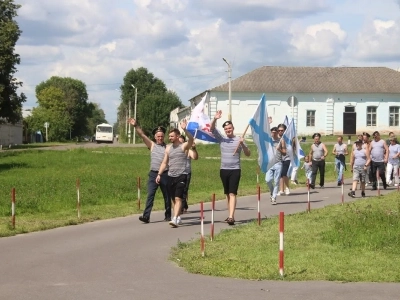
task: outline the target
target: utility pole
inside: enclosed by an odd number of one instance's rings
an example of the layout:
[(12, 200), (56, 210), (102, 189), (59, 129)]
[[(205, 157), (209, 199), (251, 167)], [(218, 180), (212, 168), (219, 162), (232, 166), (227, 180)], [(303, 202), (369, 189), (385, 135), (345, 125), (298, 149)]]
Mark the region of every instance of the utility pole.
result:
[[(131, 86), (135, 89), (135, 93), (134, 108), (134, 118), (136, 121), (137, 109), (137, 89), (132, 83)], [(137, 143), (136, 142), (136, 129), (134, 126), (133, 139), (133, 144)]]
[(229, 100), (228, 105), (229, 109), (228, 120), (231, 121), (232, 121), (232, 111), (231, 94), (231, 76), (232, 70), (231, 65), (224, 57), (223, 59), (228, 66), (228, 70), (229, 88), (228, 87)]

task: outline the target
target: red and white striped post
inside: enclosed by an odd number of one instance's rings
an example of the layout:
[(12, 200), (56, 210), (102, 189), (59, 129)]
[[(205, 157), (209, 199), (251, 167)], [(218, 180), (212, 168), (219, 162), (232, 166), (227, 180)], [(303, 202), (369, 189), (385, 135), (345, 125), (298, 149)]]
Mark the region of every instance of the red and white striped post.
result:
[(140, 210), (141, 194), (141, 181), (139, 176), (137, 179), (137, 189), (138, 201), (137, 199), (138, 210)]
[(80, 217), (80, 182), (79, 177), (76, 181), (77, 197), (77, 213), (79, 219)]
[(344, 176), (342, 173), (341, 182), (341, 202), (343, 206), (344, 203)]
[(284, 276), (284, 212), (280, 212), (279, 232), (279, 241), (280, 239), (279, 248), (279, 272), (282, 277)]
[(12, 188), (11, 195), (11, 206), (12, 222), (12, 228), (15, 229), (15, 188)]
[(379, 170), (378, 168), (376, 172), (377, 188), (377, 193), (379, 197), (380, 195), (380, 181), (379, 183), (380, 179)]
[(205, 253), (205, 249), (204, 232), (204, 213), (203, 202), (200, 203), (201, 211), (201, 237), (200, 242), (201, 250), (201, 254), (204, 258)]
[(212, 202), (211, 219), (211, 241), (213, 241), (214, 237), (214, 219), (215, 203), (215, 192), (212, 196)]
[(310, 212), (310, 181), (308, 177), (307, 180), (307, 212)]
[(257, 166), (256, 176), (257, 180), (257, 188), (260, 186), (259, 181), (260, 168), (261, 167)]
[(260, 206), (260, 201), (261, 195), (260, 186), (258, 186), (258, 208), (257, 206), (258, 212), (258, 216), (257, 214), (258, 220), (258, 224), (260, 227), (261, 221)]

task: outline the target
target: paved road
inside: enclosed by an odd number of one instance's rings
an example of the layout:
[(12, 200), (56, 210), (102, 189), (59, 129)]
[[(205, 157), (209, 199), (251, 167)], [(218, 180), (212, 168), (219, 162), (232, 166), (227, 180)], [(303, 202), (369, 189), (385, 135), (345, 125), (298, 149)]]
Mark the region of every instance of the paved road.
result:
[[(200, 231), (198, 205), (190, 206), (192, 212), (184, 216), (184, 226), (173, 230), (163, 221), (163, 212), (153, 212), (150, 224), (141, 224), (137, 215), (121, 218), (61, 228), (0, 239), (0, 299), (39, 299), (43, 300), (66, 299), (117, 299), (121, 300), (130, 299), (225, 299), (229, 300), (244, 299), (316, 299), (320, 300), (337, 299), (400, 299), (400, 284), (312, 282), (256, 281), (212, 277), (189, 274), (167, 259), (171, 248), (179, 241), (187, 241), (197, 236)], [(304, 188), (298, 188), (290, 196), (278, 197), (286, 202), (271, 207), (267, 195), (262, 195), (261, 211), (263, 215), (275, 215), (282, 211), (288, 214), (306, 210), (306, 196)], [(340, 188), (328, 185), (324, 190), (316, 190), (311, 197), (313, 209), (340, 202)], [(237, 219), (244, 221), (252, 219), (256, 216), (256, 196), (247, 196), (239, 199)], [(222, 220), (226, 218), (225, 202), (217, 202), (215, 220)], [(226, 223), (216, 222), (216, 231), (227, 227)], [(205, 209), (209, 211), (210, 205), (206, 204)], [(207, 211), (206, 218), (210, 219)]]

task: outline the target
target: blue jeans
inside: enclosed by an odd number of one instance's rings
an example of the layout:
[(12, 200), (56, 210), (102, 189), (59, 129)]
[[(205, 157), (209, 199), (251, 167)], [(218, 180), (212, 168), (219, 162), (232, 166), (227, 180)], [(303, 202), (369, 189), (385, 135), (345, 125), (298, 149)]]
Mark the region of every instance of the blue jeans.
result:
[(266, 174), (265, 179), (270, 191), (272, 197), (276, 199), (277, 193), (278, 193), (280, 178), (281, 178), (282, 162), (278, 162), (269, 169)]
[(344, 169), (344, 165), (339, 159), (335, 158), (335, 164), (337, 172), (337, 182), (342, 182), (342, 177)]
[(160, 184), (158, 185), (155, 180), (159, 172), (150, 171), (148, 175), (147, 189), (148, 195), (147, 194), (146, 206), (142, 216), (150, 218), (151, 211), (154, 203), (154, 199), (157, 190), (159, 186), (163, 195), (165, 208), (165, 218), (171, 218), (171, 200), (168, 194), (167, 183), (168, 185), (168, 172), (164, 172), (161, 176)]

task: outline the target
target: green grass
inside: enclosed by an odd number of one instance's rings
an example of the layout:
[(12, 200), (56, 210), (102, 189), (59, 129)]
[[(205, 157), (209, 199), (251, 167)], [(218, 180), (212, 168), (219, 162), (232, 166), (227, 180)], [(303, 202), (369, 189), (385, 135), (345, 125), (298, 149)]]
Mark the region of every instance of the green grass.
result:
[[(285, 216), (284, 252), (285, 256), (285, 280), (322, 280), (351, 282), (355, 281), (374, 282), (400, 282), (400, 206), (399, 193), (395, 192), (383, 197), (366, 199), (341, 205), (333, 205), (307, 213), (302, 213)], [(173, 250), (171, 259), (190, 272), (198, 274), (258, 280), (281, 280), (278, 270), (278, 252), (279, 246), (278, 217), (262, 220), (262, 225), (258, 226), (256, 222), (225, 230), (216, 236), (212, 242), (207, 239), (205, 257), (201, 257), (199, 240), (179, 244)]]
[[(8, 236), (23, 232), (28, 232), (72, 224), (133, 214), (142, 212), (137, 208), (137, 178), (141, 177), (141, 206), (142, 210), (147, 194), (147, 176), (149, 168), (150, 158), (149, 151), (145, 148), (133, 147), (126, 148), (102, 147), (88, 149), (80, 148), (72, 150), (58, 151), (32, 149), (23, 151), (5, 151), (0, 153), (0, 217), (0, 236)], [(220, 158), (219, 145), (198, 145), (199, 160), (192, 163), (192, 179), (189, 194), (189, 205), (203, 201), (210, 201), (212, 194), (216, 193), (216, 199), (224, 199), (222, 187), (219, 176)], [(242, 196), (256, 193), (257, 164), (256, 160), (257, 152), (254, 144), (249, 143), (252, 153), (250, 159), (245, 156), (242, 160), (242, 177), (238, 193)], [(16, 190), (16, 228), (12, 230), (10, 226), (11, 204), (11, 190), (14, 186)], [(81, 218), (77, 219), (77, 198), (76, 181), (79, 177), (80, 183)], [(326, 181), (333, 181), (335, 176), (333, 166), (327, 164)], [(163, 209), (162, 194), (157, 192), (154, 210)], [(268, 192), (264, 179), (264, 174), (260, 174), (261, 192)], [(300, 169), (299, 180), (304, 185), (305, 180), (304, 171)]]

